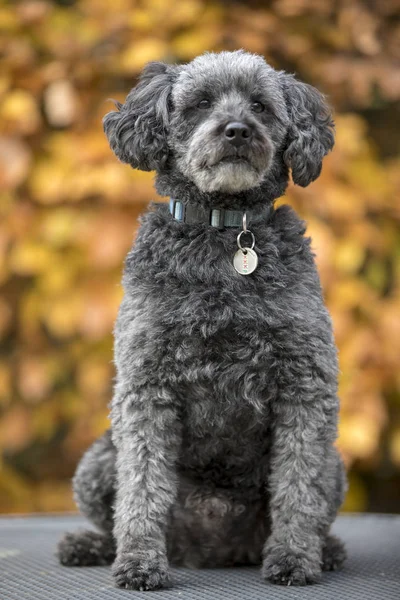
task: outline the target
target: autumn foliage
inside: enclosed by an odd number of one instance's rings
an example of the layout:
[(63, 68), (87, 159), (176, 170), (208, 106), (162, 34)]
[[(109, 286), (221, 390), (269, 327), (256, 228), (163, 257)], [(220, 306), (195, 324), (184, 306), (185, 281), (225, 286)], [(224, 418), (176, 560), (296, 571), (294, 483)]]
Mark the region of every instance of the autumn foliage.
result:
[(291, 186), (286, 198), (308, 222), (340, 353), (342, 407), (339, 444), (349, 468), (351, 485), (346, 508), (353, 510), (400, 510), (400, 113), (400, 6), (398, 1), (279, 0), (268, 2), (181, 0), (58, 0), (23, 0), (0, 5), (0, 49), (3, 68), (0, 75), (0, 446), (0, 512), (67, 510), (73, 508), (69, 479), (82, 452), (107, 426), (107, 407), (112, 391), (112, 328), (121, 297), (120, 275), (124, 257), (132, 242), (138, 215), (155, 196), (151, 174), (137, 172), (119, 163), (108, 149), (100, 119), (111, 107), (108, 98), (123, 100), (148, 60), (185, 61), (206, 50), (245, 48), (264, 55), (273, 66), (292, 72), (326, 92), (336, 111), (337, 145), (325, 162), (321, 178), (305, 190)]

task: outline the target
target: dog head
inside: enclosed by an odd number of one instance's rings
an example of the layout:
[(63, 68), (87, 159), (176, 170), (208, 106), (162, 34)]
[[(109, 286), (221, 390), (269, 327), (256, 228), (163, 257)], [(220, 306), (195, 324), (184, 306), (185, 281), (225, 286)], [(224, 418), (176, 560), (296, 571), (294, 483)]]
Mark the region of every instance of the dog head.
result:
[(319, 176), (323, 157), (332, 149), (334, 141), (332, 117), (322, 95), (312, 86), (299, 82), (291, 75), (274, 70), (262, 57), (241, 51), (204, 54), (186, 65), (181, 66), (152, 63), (146, 66), (137, 85), (129, 94), (124, 104), (118, 104), (118, 110), (107, 114), (104, 119), (104, 128), (111, 147), (119, 159), (135, 168), (162, 172), (172, 167), (195, 184), (203, 192), (217, 192), (234, 193), (258, 187), (275, 169), (291, 168), (293, 181), (305, 187)]

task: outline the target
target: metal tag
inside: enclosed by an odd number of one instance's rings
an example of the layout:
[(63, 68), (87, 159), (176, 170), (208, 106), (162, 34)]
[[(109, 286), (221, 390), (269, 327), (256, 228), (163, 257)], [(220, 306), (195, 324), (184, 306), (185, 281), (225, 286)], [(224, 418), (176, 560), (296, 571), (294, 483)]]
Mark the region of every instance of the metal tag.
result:
[(246, 275), (251, 274), (256, 268), (258, 264), (258, 257), (256, 253), (253, 249), (249, 248), (241, 248), (234, 254), (233, 264), (235, 269), (239, 274)]

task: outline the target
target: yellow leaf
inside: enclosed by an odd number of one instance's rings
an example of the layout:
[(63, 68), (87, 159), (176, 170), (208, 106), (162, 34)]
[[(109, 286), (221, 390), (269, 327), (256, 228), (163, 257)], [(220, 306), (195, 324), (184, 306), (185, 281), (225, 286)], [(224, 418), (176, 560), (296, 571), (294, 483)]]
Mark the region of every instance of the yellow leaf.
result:
[(26, 240), (15, 246), (12, 251), (10, 257), (10, 267), (13, 272), (19, 275), (30, 275), (38, 273), (46, 269), (52, 260), (52, 251), (47, 247), (36, 241), (30, 240)]
[(204, 10), (204, 4), (197, 0), (187, 0), (183, 1), (178, 1), (175, 6), (174, 9), (170, 15), (170, 24), (176, 27), (183, 27), (193, 23), (200, 17), (201, 17)]
[(367, 458), (374, 454), (378, 448), (380, 431), (379, 424), (373, 419), (365, 415), (349, 416), (339, 424), (340, 446), (350, 452), (353, 457), (363, 459)]
[(60, 338), (69, 337), (77, 332), (82, 312), (83, 298), (77, 293), (72, 292), (68, 295), (66, 294), (59, 298), (54, 298), (43, 304), (41, 315), (43, 321), (54, 335)]
[(128, 23), (134, 30), (142, 32), (151, 32), (152, 28), (156, 25), (156, 21), (157, 21), (155, 13), (145, 9), (141, 9), (137, 8), (129, 15), (128, 19)]
[(201, 29), (195, 28), (186, 31), (176, 36), (172, 43), (172, 51), (182, 60), (189, 60), (202, 53), (213, 48), (218, 42), (220, 38), (221, 32), (219, 28), (213, 26), (209, 26)]
[(365, 251), (363, 247), (353, 239), (349, 238), (339, 242), (337, 246), (334, 261), (337, 268), (342, 272), (346, 274), (349, 274), (357, 272), (363, 263), (365, 256)]
[(69, 242), (73, 236), (75, 223), (79, 216), (73, 210), (65, 208), (60, 208), (55, 212), (47, 213), (42, 221), (41, 230), (44, 239), (53, 246), (62, 246)]
[(10, 7), (0, 8), (0, 30), (6, 31), (13, 32), (17, 30), (19, 26), (19, 22), (18, 21), (17, 16), (14, 12), (10, 10)]
[(17, 89), (7, 94), (0, 108), (0, 121), (4, 120), (6, 122), (15, 129), (24, 134), (32, 134), (40, 127), (41, 119), (36, 100), (30, 93), (24, 90)]
[(155, 38), (148, 38), (133, 43), (124, 51), (120, 58), (119, 69), (128, 73), (138, 73), (144, 66), (147, 62), (161, 60), (165, 57), (168, 51), (168, 48), (166, 43)]
[(69, 190), (70, 174), (68, 165), (63, 162), (49, 159), (38, 163), (35, 168), (30, 179), (30, 190), (35, 200), (42, 204), (52, 204), (61, 203), (64, 199), (69, 197)]

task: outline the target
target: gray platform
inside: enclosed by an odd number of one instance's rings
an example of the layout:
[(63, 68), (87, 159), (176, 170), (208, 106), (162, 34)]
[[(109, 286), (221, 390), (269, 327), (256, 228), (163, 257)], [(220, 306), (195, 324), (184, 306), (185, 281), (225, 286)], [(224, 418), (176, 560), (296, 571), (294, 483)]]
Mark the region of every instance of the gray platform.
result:
[(139, 592), (115, 589), (112, 578), (108, 567), (77, 568), (60, 567), (54, 556), (55, 546), (62, 533), (85, 525), (84, 520), (77, 517), (43, 517), (0, 519), (0, 600), (127, 600), (131, 598), (155, 597), (159, 600), (169, 599), (184, 600), (286, 600), (400, 600), (400, 516), (340, 516), (333, 530), (346, 541), (349, 557), (345, 569), (340, 573), (325, 573), (321, 584), (302, 588), (273, 586), (261, 580), (258, 568), (213, 569), (203, 570), (173, 569), (174, 588), (152, 592)]

